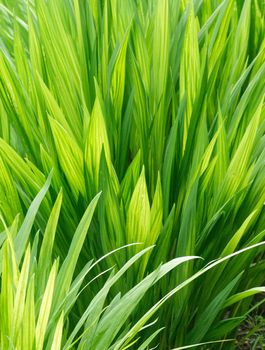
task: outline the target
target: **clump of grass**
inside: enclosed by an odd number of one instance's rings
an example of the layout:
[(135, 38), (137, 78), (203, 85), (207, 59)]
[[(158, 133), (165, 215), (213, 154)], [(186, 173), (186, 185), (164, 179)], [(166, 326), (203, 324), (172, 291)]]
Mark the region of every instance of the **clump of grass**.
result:
[[(43, 186), (52, 168), (53, 174), (49, 190), (34, 221), (35, 232), (40, 229), (40, 241), (45, 235), (46, 224), (61, 188), (64, 196), (53, 249), (61, 260), (67, 259), (73, 236), (89, 204), (98, 193), (102, 192), (91, 222), (89, 235), (85, 237), (80, 251), (76, 273), (92, 258), (96, 259), (125, 245), (142, 242), (111, 256), (94, 267), (94, 277), (115, 265), (119, 270), (143, 249), (156, 245), (126, 272), (126, 284), (118, 279), (108, 296), (115, 306), (117, 295), (133, 289), (162, 264), (184, 256), (201, 256), (205, 260), (195, 259), (180, 266), (177, 273), (168, 274), (154, 286), (130, 316), (130, 322), (140, 319), (143, 311), (152, 317), (152, 305), (160, 305), (159, 299), (179, 286), (184, 287), (158, 310), (158, 329), (166, 327), (159, 335), (160, 349), (179, 347), (190, 344), (217, 341), (234, 337), (239, 326), (246, 319), (253, 296), (263, 290), (265, 261), (262, 245), (265, 234), (264, 204), (265, 200), (264, 106), (265, 86), (265, 1), (209, 0), (202, 1), (158, 0), (151, 1), (123, 0), (102, 1), (78, 0), (0, 0), (1, 39), (0, 44), (0, 208), (6, 227), (11, 226), (17, 213), (21, 213), (21, 224), (32, 201)], [(231, 256), (200, 275), (199, 280), (194, 278), (208, 262)], [(102, 288), (102, 281), (96, 278), (90, 289), (90, 297)], [(34, 241), (35, 234), (28, 232), (29, 238), (24, 241), (19, 253), (20, 259), (28, 241)], [(86, 298), (82, 293), (78, 298), (78, 307), (83, 311)], [(143, 339), (151, 339), (152, 333), (148, 328), (143, 331)], [(141, 349), (137, 343), (131, 346)], [(21, 246), (17, 237), (15, 244)]]
[[(2, 233), (0, 251), (0, 275), (1, 279), (0, 300), (1, 309), (0, 324), (0, 346), (4, 349), (14, 348), (18, 350), (47, 349), (55, 350), (76, 348), (77, 349), (123, 349), (137, 344), (137, 349), (148, 349), (149, 345), (162, 329), (152, 330), (148, 337), (140, 337), (142, 331), (153, 327), (157, 320), (147, 323), (165, 302), (197, 278), (201, 276), (211, 269), (236, 255), (259, 246), (255, 245), (207, 265), (207, 266), (176, 287), (145, 312), (141, 312), (141, 316), (136, 317), (135, 309), (151, 288), (162, 278), (175, 268), (198, 257), (192, 256), (180, 257), (162, 265), (150, 273), (131, 289), (127, 290), (124, 294), (118, 293), (113, 299), (109, 298), (111, 288), (120, 280), (125, 283), (124, 276), (127, 270), (132, 268), (136, 262), (147, 254), (150, 248), (146, 248), (135, 255), (120, 269), (111, 268), (94, 276), (93, 271), (98, 264), (103, 260), (118, 252), (122, 247), (107, 254), (97, 261), (90, 260), (82, 268), (78, 268), (79, 256), (98, 201), (99, 195), (94, 198), (88, 207), (75, 232), (65, 259), (61, 263), (59, 257), (54, 259), (54, 243), (62, 202), (62, 192), (59, 193), (47, 223), (41, 244), (39, 244), (39, 231), (30, 243), (30, 233), (33, 228), (35, 218), (49, 187), (51, 179), (51, 175), (30, 206), (23, 222), (19, 228), (19, 217), (17, 216), (11, 226)], [(98, 279), (103, 279), (107, 275), (99, 291), (91, 295), (90, 286)], [(131, 314), (134, 320), (131, 324)]]
[(264, 295), (261, 294), (259, 297), (254, 298), (252, 304), (253, 304), (249, 311), (248, 316), (243, 324), (239, 328), (237, 332), (237, 349), (253, 349), (261, 350), (265, 348), (265, 318), (264, 299)]
[[(0, 302), (1, 307), (0, 328), (0, 345), (2, 349), (14, 348), (20, 350), (65, 349), (76, 348), (98, 349), (123, 348), (126, 343), (135, 342), (134, 337), (148, 321), (149, 317), (148, 313), (141, 318), (133, 327), (126, 321), (146, 292), (161, 278), (175, 267), (195, 257), (183, 257), (162, 265), (124, 295), (117, 294), (108, 306), (106, 300), (110, 289), (138, 259), (148, 252), (149, 248), (141, 251), (131, 259), (119, 270), (109, 269), (92, 278), (90, 276), (92, 271), (100, 261), (89, 260), (81, 270), (77, 270), (76, 266), (99, 196), (95, 197), (87, 209), (75, 232), (65, 259), (60, 263), (59, 258), (53, 259), (53, 248), (58, 220), (62, 203), (62, 192), (58, 196), (47, 223), (41, 246), (38, 248), (39, 238), (39, 232), (35, 236), (33, 242), (29, 244), (29, 235), (34, 223), (35, 216), (50, 184), (50, 177), (43, 188), (32, 203), (21, 226), (18, 225), (19, 220), (17, 216), (10, 228), (6, 228), (4, 232), (5, 239), (0, 248), (0, 273), (1, 279)], [(104, 283), (102, 288), (91, 298), (87, 291), (94, 280), (103, 278), (107, 273), (108, 277)], [(138, 347), (145, 349), (160, 330), (159, 329), (141, 344), (138, 340)], [(87, 305), (79, 305), (79, 298), (81, 293)], [(111, 252), (99, 260), (105, 259), (116, 252)], [(158, 309), (159, 305), (153, 308), (153, 313)], [(119, 331), (124, 328), (123, 332)]]
[(244, 325), (242, 326), (238, 332), (237, 337), (237, 349), (250, 349), (261, 350), (265, 349), (265, 336), (264, 338), (265, 330), (265, 321), (264, 316), (258, 315), (253, 315), (255, 316), (250, 316), (246, 321)]

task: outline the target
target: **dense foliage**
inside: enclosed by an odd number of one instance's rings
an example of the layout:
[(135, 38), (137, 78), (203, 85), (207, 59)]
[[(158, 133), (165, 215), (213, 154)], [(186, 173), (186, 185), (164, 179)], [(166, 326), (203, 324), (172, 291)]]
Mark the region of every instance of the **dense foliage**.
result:
[(265, 233), (265, 83), (265, 2), (259, 0), (0, 0), (0, 213), (0, 267), (1, 281), (0, 348), (23, 350), (59, 349), (124, 350), (128, 348), (143, 350), (157, 346), (162, 350), (208, 342), (207, 348), (235, 349), (235, 342), (229, 341), (220, 345), (220, 340), (231, 340), (239, 326), (248, 315), (252, 295), (263, 291), (265, 260), (263, 244)]

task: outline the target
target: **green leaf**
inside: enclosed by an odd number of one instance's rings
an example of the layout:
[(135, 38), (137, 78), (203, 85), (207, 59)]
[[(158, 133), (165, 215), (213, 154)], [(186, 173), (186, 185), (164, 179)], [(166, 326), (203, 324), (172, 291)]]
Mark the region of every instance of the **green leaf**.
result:
[(58, 267), (58, 261), (55, 261), (52, 267), (42, 299), (42, 300), (38, 317), (36, 325), (35, 338), (36, 336), (36, 350), (42, 350), (45, 338), (46, 330), (48, 322), (52, 304), (55, 284)]
[(47, 180), (42, 188), (30, 206), (24, 221), (16, 236), (14, 240), (14, 248), (15, 250), (18, 263), (21, 261), (26, 245), (27, 245), (30, 234), (30, 232), (34, 223), (35, 218), (42, 201), (46, 194), (49, 188), (51, 181), (52, 173), (50, 173), (49, 178), (48, 176)]
[(60, 317), (56, 326), (53, 340), (51, 348), (51, 350), (60, 350), (61, 348), (62, 336), (63, 332), (64, 316), (63, 311)]
[(127, 215), (127, 221), (126, 225), (127, 239), (128, 243), (143, 243), (147, 246), (147, 240), (149, 236), (150, 228), (150, 224), (151, 214), (149, 201), (145, 177), (145, 173), (144, 169), (143, 169), (135, 187), (134, 191), (132, 195)]
[(72, 281), (73, 276), (77, 261), (89, 228), (93, 215), (95, 209), (100, 196), (98, 193), (91, 202), (85, 212), (77, 228), (72, 241), (67, 255), (60, 269), (56, 280), (56, 284), (54, 297), (53, 304), (53, 308), (56, 307), (65, 296), (68, 291)]

